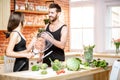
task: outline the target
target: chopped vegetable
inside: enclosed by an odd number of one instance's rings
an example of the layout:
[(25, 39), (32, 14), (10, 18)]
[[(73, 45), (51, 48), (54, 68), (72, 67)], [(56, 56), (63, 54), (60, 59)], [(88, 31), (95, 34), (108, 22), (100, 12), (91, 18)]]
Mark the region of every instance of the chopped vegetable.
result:
[(58, 75), (62, 73), (65, 73), (65, 70), (63, 69), (61, 70), (56, 71), (56, 72)]
[(41, 73), (42, 75), (46, 75), (47, 73), (47, 71), (46, 70), (42, 70)]

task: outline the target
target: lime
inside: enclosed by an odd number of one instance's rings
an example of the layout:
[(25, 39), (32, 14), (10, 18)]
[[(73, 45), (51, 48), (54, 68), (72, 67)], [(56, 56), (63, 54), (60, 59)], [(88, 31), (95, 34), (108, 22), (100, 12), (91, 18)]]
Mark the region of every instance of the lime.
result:
[(39, 66), (37, 65), (33, 65), (31, 69), (33, 70), (31, 71), (38, 71), (39, 70)]

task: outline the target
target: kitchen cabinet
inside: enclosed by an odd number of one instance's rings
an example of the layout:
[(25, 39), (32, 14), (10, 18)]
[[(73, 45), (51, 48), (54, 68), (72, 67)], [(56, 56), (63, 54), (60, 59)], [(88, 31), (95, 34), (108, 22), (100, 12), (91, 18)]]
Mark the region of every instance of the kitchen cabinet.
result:
[(8, 21), (10, 12), (10, 0), (0, 0), (0, 30), (6, 30), (7, 28)]
[(0, 73), (4, 73), (4, 64), (0, 64)]

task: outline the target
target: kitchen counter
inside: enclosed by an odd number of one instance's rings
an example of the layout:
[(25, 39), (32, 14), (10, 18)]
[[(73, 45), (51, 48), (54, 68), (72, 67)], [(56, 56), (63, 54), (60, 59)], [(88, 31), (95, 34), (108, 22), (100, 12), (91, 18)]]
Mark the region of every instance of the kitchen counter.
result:
[[(95, 76), (94, 77), (94, 80), (104, 80), (108, 80), (109, 76), (109, 74), (111, 67), (109, 67), (109, 68), (106, 72), (104, 69), (98, 68), (92, 68), (88, 70), (73, 71), (69, 71), (65, 70), (66, 72), (64, 74), (56, 75), (56, 73), (49, 68), (48, 70), (48, 74), (46, 75), (42, 75), (41, 76), (40, 71), (35, 72), (28, 70), (30, 71), (25, 71), (10, 73), (1, 73), (0, 76), (0, 80), (67, 80), (65, 79), (70, 80), (68, 79), (76, 80), (73, 78), (85, 77), (91, 75)], [(108, 58), (107, 61), (111, 62), (112, 65), (113, 61), (120, 58), (120, 54), (114, 54), (110, 53), (112, 54), (104, 53), (94, 53), (94, 57), (98, 57), (96, 58), (100, 57), (102, 60), (102, 58), (104, 59)], [(70, 57), (81, 57), (84, 55), (79, 53), (81, 52), (66, 52), (65, 55), (66, 55), (66, 59)], [(36, 58), (38, 58), (38, 56), (34, 56), (36, 57), (32, 59), (30, 59), (30, 61), (35, 63), (36, 65)], [(105, 76), (108, 78), (103, 77), (101, 76)], [(4, 62), (3, 60), (0, 62)], [(78, 78), (77, 80), (79, 80)], [(96, 76), (96, 79), (95, 78)], [(98, 78), (99, 77), (101, 78)], [(106, 79), (103, 79), (104, 78)]]
[[(110, 53), (93, 53), (94, 57), (100, 57), (113, 58), (120, 58), (120, 54)], [(83, 56), (83, 53), (77, 52), (66, 52), (65, 55), (68, 56)]]
[[(48, 73), (49, 74), (43, 75), (42, 74), (41, 76), (40, 71), (23, 71), (19, 72), (5, 73), (0, 74), (0, 79), (3, 80), (64, 80), (73, 79), (74, 80), (74, 78), (77, 78), (89, 75), (93, 75), (99, 73), (109, 71), (111, 70), (111, 66), (108, 66), (110, 67), (106, 70), (105, 70), (101, 68), (90, 68), (86, 70), (84, 69), (82, 69), (78, 71), (69, 71), (66, 69), (65, 68), (65, 73), (64, 73), (57, 75), (55, 71), (54, 71), (50, 68), (47, 69)], [(105, 74), (103, 78), (109, 77), (109, 75), (105, 76)], [(101, 80), (105, 80), (107, 79), (103, 79)]]

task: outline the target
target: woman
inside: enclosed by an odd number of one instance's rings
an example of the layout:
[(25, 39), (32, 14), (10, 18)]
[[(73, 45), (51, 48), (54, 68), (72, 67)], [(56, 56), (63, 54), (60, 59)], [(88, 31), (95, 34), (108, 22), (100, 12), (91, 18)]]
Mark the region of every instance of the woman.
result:
[(14, 65), (13, 71), (15, 72), (18, 71), (28, 70), (29, 68), (29, 58), (33, 57), (33, 54), (30, 52), (31, 46), (34, 41), (33, 40), (27, 49), (26, 46), (26, 41), (22, 33), (23, 26), (24, 20), (24, 15), (22, 13), (18, 12), (14, 12), (10, 15), (8, 24), (7, 29), (8, 33), (9, 31), (9, 36), (6, 37), (10, 37), (8, 46), (6, 50), (6, 56), (12, 57), (16, 58)]

